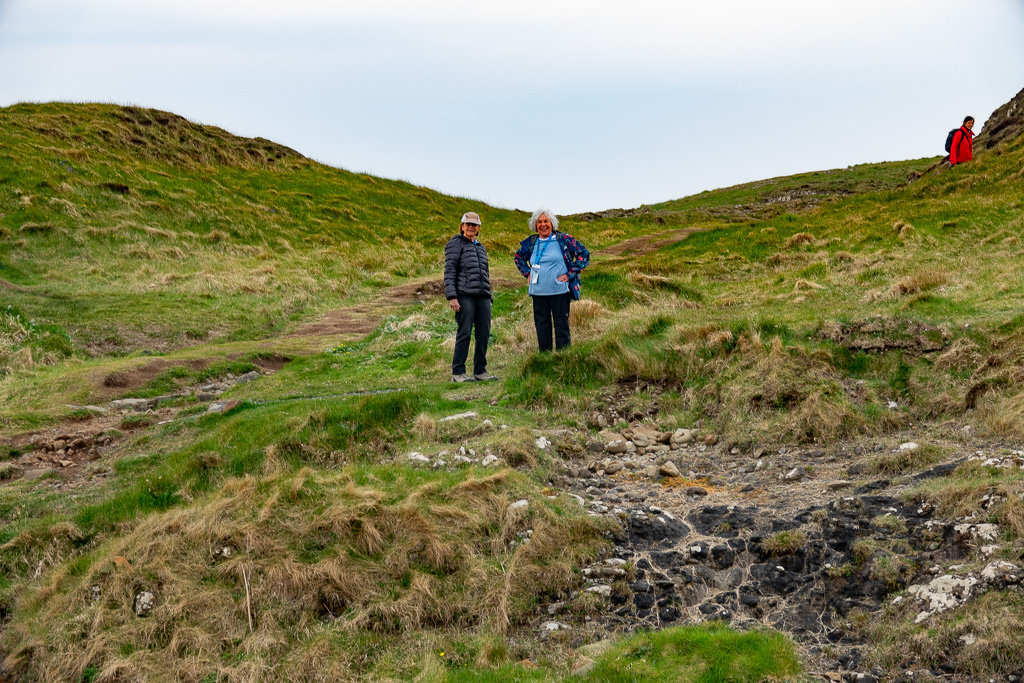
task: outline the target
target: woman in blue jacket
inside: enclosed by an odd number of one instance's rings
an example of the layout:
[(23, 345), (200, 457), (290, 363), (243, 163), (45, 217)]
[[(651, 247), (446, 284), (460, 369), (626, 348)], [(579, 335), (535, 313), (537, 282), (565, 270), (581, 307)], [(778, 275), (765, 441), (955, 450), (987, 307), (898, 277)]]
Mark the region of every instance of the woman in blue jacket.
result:
[(534, 234), (522, 241), (514, 258), (517, 268), (528, 279), (539, 349), (543, 352), (552, 350), (552, 331), (554, 331), (554, 345), (558, 350), (568, 347), (571, 343), (569, 316), (571, 301), (580, 299), (580, 273), (589, 263), (589, 251), (570, 235), (559, 231), (557, 215), (546, 209), (539, 209), (530, 216), (529, 225)]

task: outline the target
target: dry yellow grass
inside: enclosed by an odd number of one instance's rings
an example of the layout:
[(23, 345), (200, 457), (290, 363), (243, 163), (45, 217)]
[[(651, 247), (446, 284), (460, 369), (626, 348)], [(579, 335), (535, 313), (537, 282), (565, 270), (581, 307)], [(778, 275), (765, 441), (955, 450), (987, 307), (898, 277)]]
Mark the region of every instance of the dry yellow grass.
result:
[[(573, 569), (598, 543), (596, 531), (588, 520), (573, 521), (537, 503), (524, 510), (510, 510), (512, 481), (507, 472), (466, 480), (446, 491), (435, 481), (396, 496), (355, 482), (347, 474), (303, 471), (227, 481), (219, 492), (191, 506), (151, 516), (124, 535), (93, 550), (83, 572), (62, 565), (22, 599), (24, 619), (13, 622), (4, 637), (10, 670), (51, 680), (79, 680), (88, 666), (100, 675), (195, 681), (215, 670), (229, 680), (280, 681), (286, 672), (320, 652), (329, 671), (341, 672), (359, 669), (357, 650), (320, 651), (317, 644), (299, 635), (328, 627), (338, 632), (373, 633), (400, 641), (406, 633), (449, 627), (482, 627), (501, 634), (521, 618), (525, 597), (541, 586), (558, 592), (577, 582)], [(157, 603), (149, 617), (136, 617), (131, 608), (142, 590), (153, 592)], [(54, 539), (74, 540), (75, 528), (49, 530)], [(516, 534), (526, 528), (534, 530), (529, 544), (515, 544)], [(37, 539), (11, 540), (28, 546)], [(246, 656), (222, 658), (225, 651)], [(127, 646), (134, 654), (126, 659), (122, 654)]]

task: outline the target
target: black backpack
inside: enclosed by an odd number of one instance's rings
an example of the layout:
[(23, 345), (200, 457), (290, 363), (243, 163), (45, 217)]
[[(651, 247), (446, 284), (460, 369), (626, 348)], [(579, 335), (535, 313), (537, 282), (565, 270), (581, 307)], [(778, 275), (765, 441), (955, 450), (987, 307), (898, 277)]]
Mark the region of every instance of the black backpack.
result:
[(948, 134), (945, 144), (945, 152), (950, 153), (954, 137), (957, 132), (961, 130), (959, 128), (951, 130)]

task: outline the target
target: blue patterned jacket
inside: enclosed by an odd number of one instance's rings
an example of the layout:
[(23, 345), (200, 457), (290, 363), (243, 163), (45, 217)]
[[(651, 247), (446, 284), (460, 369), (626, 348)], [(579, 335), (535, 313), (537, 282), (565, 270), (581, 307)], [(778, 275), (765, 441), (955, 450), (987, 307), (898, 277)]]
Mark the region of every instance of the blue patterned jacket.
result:
[[(581, 293), (580, 272), (589, 265), (590, 258), (589, 251), (571, 235), (556, 230), (554, 234), (560, 246), (565, 263), (569, 279), (567, 284), (574, 300), (580, 300)], [(528, 277), (530, 273), (530, 261), (538, 236), (534, 233), (520, 243), (520, 247), (513, 258), (518, 269), (524, 276)]]

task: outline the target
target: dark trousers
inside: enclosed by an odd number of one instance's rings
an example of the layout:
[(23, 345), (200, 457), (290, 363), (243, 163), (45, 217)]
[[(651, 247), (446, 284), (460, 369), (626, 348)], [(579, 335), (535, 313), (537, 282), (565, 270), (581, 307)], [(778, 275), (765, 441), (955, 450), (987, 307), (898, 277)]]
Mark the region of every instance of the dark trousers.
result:
[(554, 331), (555, 347), (560, 350), (571, 345), (569, 322), (570, 305), (572, 300), (572, 294), (568, 292), (563, 294), (550, 296), (533, 296), (533, 312), (539, 347), (540, 351), (550, 351), (552, 347), (552, 328)]
[(466, 361), (469, 349), (471, 333), (475, 327), (474, 375), (486, 373), (486, 355), (489, 338), (492, 305), (490, 297), (458, 296), (460, 310), (455, 315), (457, 326), (456, 340), (452, 365), (452, 375), (466, 374)]

